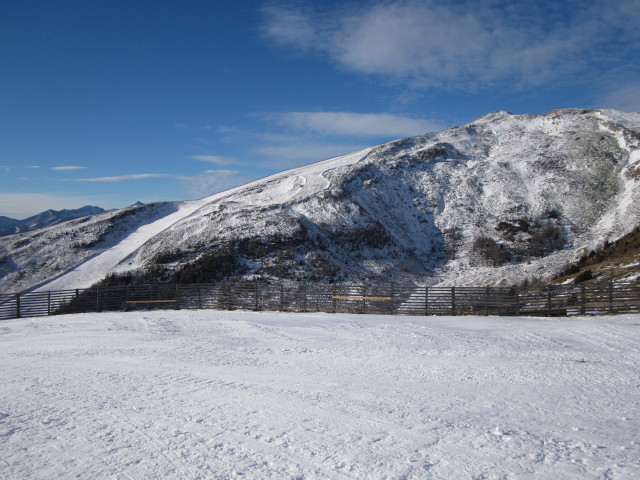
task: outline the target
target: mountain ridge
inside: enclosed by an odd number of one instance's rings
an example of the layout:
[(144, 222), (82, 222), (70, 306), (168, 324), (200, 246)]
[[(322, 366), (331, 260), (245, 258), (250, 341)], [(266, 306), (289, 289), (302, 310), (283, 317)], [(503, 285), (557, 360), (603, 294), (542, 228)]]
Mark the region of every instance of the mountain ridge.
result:
[(8, 217), (0, 217), (0, 236), (4, 236), (31, 231), (60, 223), (77, 218), (105, 212), (101, 207), (87, 205), (76, 209), (64, 209), (58, 211), (51, 209), (45, 211), (22, 220), (15, 219)]
[(463, 126), (394, 141), (307, 166), (296, 168), (196, 201), (170, 202), (133, 207), (46, 229), (38, 234), (0, 238), (0, 286), (3, 290), (33, 288), (81, 288), (109, 275), (120, 275), (127, 281), (210, 281), (234, 278), (251, 278), (326, 281), (404, 282), (434, 285), (478, 285), (515, 284), (531, 278), (550, 279), (586, 251), (630, 233), (640, 222), (640, 114), (613, 110), (562, 109), (542, 115), (513, 115), (503, 111), (492, 112)]

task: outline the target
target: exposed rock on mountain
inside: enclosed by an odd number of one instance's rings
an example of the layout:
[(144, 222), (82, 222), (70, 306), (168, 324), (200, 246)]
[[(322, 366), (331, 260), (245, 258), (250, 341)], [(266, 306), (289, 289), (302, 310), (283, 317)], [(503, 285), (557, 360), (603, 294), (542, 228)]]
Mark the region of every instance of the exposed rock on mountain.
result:
[(526, 279), (550, 279), (587, 252), (632, 231), (640, 222), (640, 114), (609, 110), (580, 110), (568, 109), (537, 116), (494, 112), (464, 126), (396, 141), (283, 173), (197, 201), (146, 205), (102, 214), (31, 233), (0, 238), (0, 284), (5, 292), (38, 286), (44, 289), (86, 287), (110, 274), (122, 275), (126, 281), (170, 280), (184, 282), (200, 282), (231, 278), (279, 278), (320, 281), (363, 281), (469, 285), (520, 283)]

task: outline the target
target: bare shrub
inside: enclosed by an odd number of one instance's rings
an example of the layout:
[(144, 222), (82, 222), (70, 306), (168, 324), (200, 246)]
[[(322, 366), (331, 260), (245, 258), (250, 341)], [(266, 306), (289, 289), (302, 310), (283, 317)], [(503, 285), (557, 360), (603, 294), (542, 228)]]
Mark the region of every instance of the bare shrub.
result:
[(476, 254), (481, 263), (487, 264), (491, 266), (499, 266), (509, 261), (511, 257), (509, 250), (502, 245), (499, 244), (489, 236), (480, 236), (475, 239), (472, 246), (473, 250)]

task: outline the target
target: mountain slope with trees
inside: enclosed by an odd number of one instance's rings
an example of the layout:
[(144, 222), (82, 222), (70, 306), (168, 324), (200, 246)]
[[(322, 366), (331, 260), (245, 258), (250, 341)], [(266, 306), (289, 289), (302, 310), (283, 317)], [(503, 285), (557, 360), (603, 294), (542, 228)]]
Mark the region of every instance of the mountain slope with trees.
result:
[[(109, 275), (113, 281), (142, 282), (153, 281), (204, 282), (238, 278), (254, 278), (317, 281), (403, 282), (436, 285), (489, 285), (551, 280), (584, 254), (631, 233), (640, 221), (640, 114), (609, 110), (565, 109), (538, 116), (494, 112), (464, 126), (395, 141), (341, 157), (295, 169), (193, 202), (172, 202), (135, 207), (0, 240), (0, 286), (6, 291), (30, 288), (81, 288)], [(79, 274), (84, 267), (91, 275)], [(126, 242), (134, 234), (136, 242)]]

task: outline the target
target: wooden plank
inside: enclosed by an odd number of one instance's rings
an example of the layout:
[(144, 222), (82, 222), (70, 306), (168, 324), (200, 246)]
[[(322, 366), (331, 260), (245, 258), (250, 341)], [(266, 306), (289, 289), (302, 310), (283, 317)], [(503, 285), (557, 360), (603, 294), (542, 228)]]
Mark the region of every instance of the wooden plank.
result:
[(345, 295), (335, 295), (330, 298), (334, 299), (355, 300), (372, 300), (389, 301), (393, 299), (392, 297), (385, 297), (367, 296)]
[(129, 304), (146, 303), (174, 303), (178, 301), (174, 299), (172, 300), (137, 300), (135, 301), (131, 300), (124, 302)]

